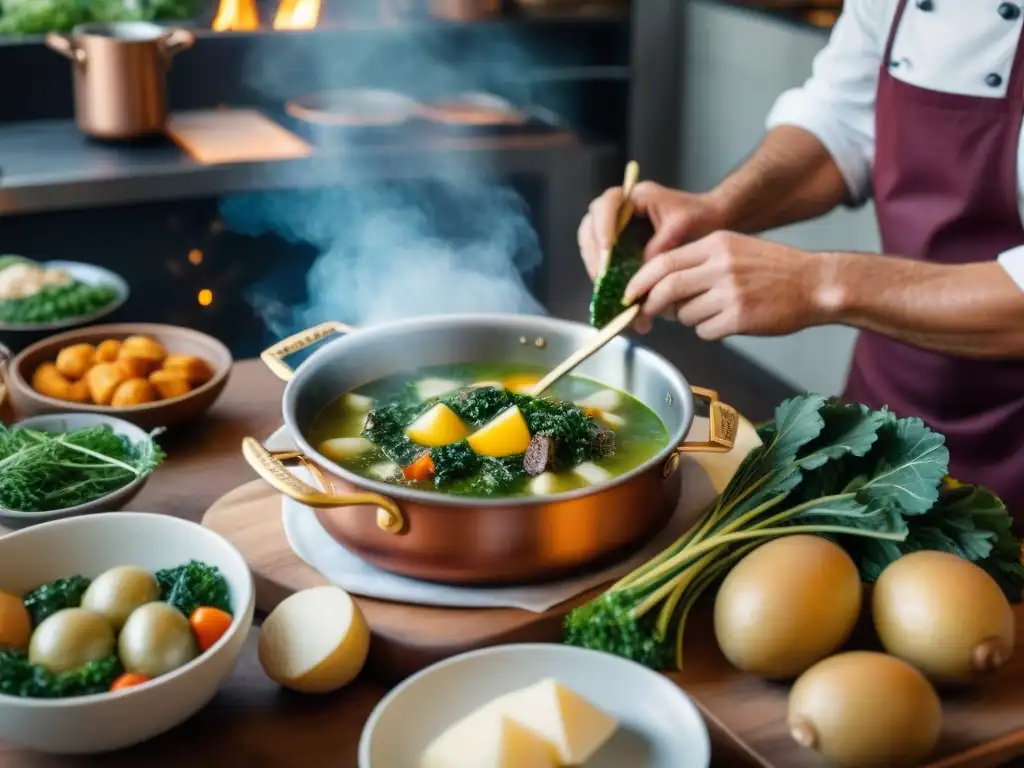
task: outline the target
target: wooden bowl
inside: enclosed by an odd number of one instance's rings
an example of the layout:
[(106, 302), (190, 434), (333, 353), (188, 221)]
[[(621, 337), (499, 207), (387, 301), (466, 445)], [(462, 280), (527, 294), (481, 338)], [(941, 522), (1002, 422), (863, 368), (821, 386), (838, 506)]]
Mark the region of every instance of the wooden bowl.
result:
[[(114, 416), (148, 430), (163, 427), (172, 427), (195, 420), (204, 414), (219, 397), (227, 383), (234, 360), (226, 346), (213, 337), (188, 328), (158, 324), (127, 323), (94, 326), (73, 330), (50, 337), (25, 348), (10, 362), (7, 381), (12, 407), (19, 418), (51, 413), (98, 413)], [(182, 396), (129, 407), (116, 407), (68, 402), (43, 395), (32, 389), (30, 381), (38, 365), (54, 361), (60, 349), (75, 343), (97, 344), (106, 339), (123, 339), (134, 335), (148, 336), (158, 341), (172, 354), (192, 354), (205, 360), (215, 373), (210, 381)]]

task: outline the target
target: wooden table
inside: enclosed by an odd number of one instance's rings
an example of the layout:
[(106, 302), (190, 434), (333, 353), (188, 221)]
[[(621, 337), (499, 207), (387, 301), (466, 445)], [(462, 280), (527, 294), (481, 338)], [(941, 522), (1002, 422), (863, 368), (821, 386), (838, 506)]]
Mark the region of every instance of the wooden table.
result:
[[(253, 630), (237, 668), (210, 705), (186, 723), (140, 746), (109, 755), (86, 758), (59, 758), (35, 754), (0, 742), (0, 765), (4, 768), (62, 768), (66, 766), (109, 766), (113, 768), (156, 768), (186, 766), (225, 768), (357, 768), (357, 745), (364, 722), (388, 688), (365, 678), (336, 693), (322, 696), (303, 696), (284, 691), (264, 677), (256, 656), (257, 629)], [(226, 392), (203, 423), (161, 441), (170, 456), (132, 505), (135, 510), (160, 512), (197, 521), (217, 497), (255, 477), (240, 456), (240, 442), (245, 435), (265, 437), (281, 424), (280, 398), (284, 386), (256, 360), (237, 363)], [(760, 763), (749, 756), (720, 728), (710, 722), (715, 767), (756, 766)]]

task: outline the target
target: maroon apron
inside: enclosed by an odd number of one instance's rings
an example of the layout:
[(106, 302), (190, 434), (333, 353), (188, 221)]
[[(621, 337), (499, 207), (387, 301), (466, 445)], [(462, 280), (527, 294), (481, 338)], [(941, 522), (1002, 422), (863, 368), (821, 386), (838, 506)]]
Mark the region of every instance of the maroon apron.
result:
[[(1000, 252), (1024, 244), (1024, 233), (1018, 203), (1017, 156), (1024, 102), (1024, 45), (1018, 44), (1005, 99), (935, 92), (902, 82), (889, 75), (894, 35), (908, 2), (900, 0), (890, 29), (877, 90), (875, 152), (873, 186), (883, 252), (940, 264), (960, 264), (994, 260)], [(1018, 528), (1024, 527), (1024, 361), (959, 358), (920, 349), (871, 332), (860, 333), (844, 397), (877, 408), (887, 404), (899, 416), (918, 416), (946, 436), (950, 455), (950, 474), (961, 481), (986, 485), (999, 494), (1008, 505)]]

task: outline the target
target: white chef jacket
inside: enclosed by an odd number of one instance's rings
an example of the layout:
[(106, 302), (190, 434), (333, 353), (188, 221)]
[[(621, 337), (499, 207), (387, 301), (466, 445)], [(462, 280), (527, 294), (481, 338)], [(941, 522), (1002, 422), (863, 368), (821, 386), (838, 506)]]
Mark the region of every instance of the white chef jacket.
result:
[[(787, 91), (778, 98), (767, 119), (767, 126), (795, 125), (816, 136), (830, 152), (844, 178), (852, 201), (860, 204), (871, 196), (871, 171), (874, 155), (874, 110), (879, 71), (898, 0), (845, 0), (843, 10), (833, 29), (827, 46), (815, 57), (811, 76), (802, 87)], [(1004, 99), (1024, 20), (1024, 0), (908, 0), (893, 42), (889, 75), (915, 86), (935, 91)], [(999, 254), (998, 261), (1024, 291), (1024, 245)], [(1018, 202), (1024, 221), (1024, 130), (1017, 154)]]

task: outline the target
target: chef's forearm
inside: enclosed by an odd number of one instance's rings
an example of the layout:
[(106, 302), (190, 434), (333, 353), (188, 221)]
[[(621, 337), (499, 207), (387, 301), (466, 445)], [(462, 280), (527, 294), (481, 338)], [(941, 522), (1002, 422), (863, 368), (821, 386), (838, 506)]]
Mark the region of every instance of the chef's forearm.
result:
[(960, 265), (933, 264), (871, 254), (839, 253), (823, 255), (823, 276), (817, 297), (826, 323), (840, 323), (878, 332), (914, 345), (953, 355), (969, 357), (1024, 358), (1024, 293), (996, 260)]
[(846, 192), (844, 180), (836, 164), (822, 143), (808, 131), (792, 126), (780, 126), (771, 130), (754, 154), (710, 193), (722, 212), (723, 229), (752, 234), (823, 215), (843, 202)]

